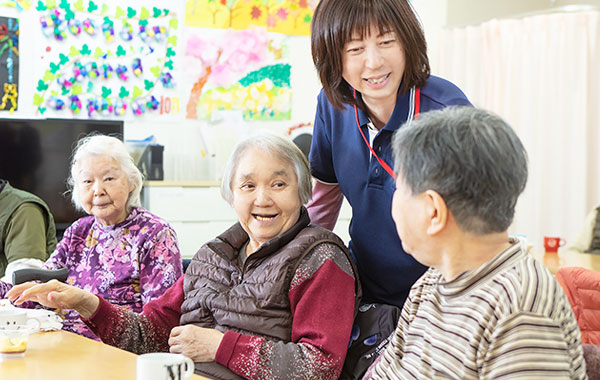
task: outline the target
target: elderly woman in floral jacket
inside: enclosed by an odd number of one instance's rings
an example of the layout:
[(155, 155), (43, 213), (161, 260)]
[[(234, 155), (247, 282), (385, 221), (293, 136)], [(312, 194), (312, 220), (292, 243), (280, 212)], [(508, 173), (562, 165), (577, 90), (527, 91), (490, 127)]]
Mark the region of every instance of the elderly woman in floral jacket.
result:
[[(143, 305), (160, 296), (175, 283), (182, 274), (182, 263), (175, 232), (167, 222), (141, 207), (140, 196), (142, 177), (122, 141), (114, 137), (93, 134), (80, 140), (73, 156), (69, 181), (72, 188), (72, 200), (77, 209), (91, 214), (75, 221), (65, 232), (55, 250), (42, 266), (47, 269), (68, 268), (67, 283), (94, 293), (113, 304), (121, 306), (134, 312), (141, 312)], [(73, 310), (68, 310), (62, 328), (93, 339), (99, 339)], [(13, 286), (8, 283), (0, 282), (0, 299)], [(40, 307), (33, 303), (27, 303), (26, 307)]]
[(89, 326), (107, 343), (138, 353), (166, 351), (183, 354), (195, 360), (197, 373), (220, 379), (337, 379), (341, 372), (350, 336), (355, 309), (360, 293), (355, 267), (343, 242), (330, 231), (312, 225), (304, 205), (311, 198), (311, 180), (306, 159), (298, 148), (284, 138), (268, 135), (258, 135), (242, 142), (231, 156), (222, 181), (222, 194), (235, 210), (239, 222), (205, 245), (197, 252), (184, 276), (162, 297), (146, 305), (142, 314), (137, 314), (115, 307), (100, 297), (57, 282), (35, 285), (24, 284), (11, 290), (9, 297), (18, 303), (28, 300), (35, 300), (56, 307), (75, 309)]

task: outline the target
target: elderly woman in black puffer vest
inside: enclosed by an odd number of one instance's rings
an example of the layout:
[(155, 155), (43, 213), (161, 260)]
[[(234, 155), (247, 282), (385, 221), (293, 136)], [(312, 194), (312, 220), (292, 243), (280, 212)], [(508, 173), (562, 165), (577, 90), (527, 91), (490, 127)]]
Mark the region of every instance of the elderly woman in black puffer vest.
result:
[(304, 205), (311, 197), (311, 179), (306, 159), (299, 149), (286, 139), (272, 135), (258, 135), (240, 143), (230, 157), (222, 182), (222, 194), (235, 210), (240, 221), (197, 251), (184, 276), (160, 298), (147, 304), (140, 315), (112, 305), (100, 297), (58, 282), (43, 284), (25, 284), (14, 288), (8, 296), (19, 303), (28, 300), (38, 301), (50, 307), (75, 309), (92, 329), (104, 342), (139, 354), (158, 351), (181, 353), (195, 360), (197, 373), (219, 379), (337, 379), (341, 371), (349, 341), (355, 309), (360, 293), (355, 267), (343, 242), (332, 232), (312, 225)]

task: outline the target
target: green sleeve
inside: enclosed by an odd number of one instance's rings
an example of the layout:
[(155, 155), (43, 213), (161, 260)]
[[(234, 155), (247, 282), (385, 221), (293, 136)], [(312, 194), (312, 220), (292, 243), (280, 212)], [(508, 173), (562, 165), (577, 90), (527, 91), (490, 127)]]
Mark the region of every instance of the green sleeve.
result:
[(48, 257), (46, 251), (46, 223), (43, 211), (37, 204), (28, 202), (23, 204), (16, 209), (10, 218), (5, 229), (5, 254), (8, 263), (25, 258), (33, 258), (45, 261)]

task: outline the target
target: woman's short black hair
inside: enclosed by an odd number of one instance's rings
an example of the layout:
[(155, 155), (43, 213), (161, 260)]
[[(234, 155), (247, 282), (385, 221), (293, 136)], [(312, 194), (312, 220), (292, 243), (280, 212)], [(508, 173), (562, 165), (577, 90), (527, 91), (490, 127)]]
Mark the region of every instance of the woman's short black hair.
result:
[(311, 28), (311, 48), (313, 60), (325, 92), (332, 105), (341, 110), (345, 104), (357, 104), (354, 99), (352, 87), (342, 78), (343, 68), (343, 53), (346, 43), (351, 40), (353, 33), (358, 33), (362, 38), (368, 34), (371, 26), (377, 26), (381, 32), (394, 31), (399, 39), (404, 50), (406, 62), (401, 91), (405, 92), (413, 86), (420, 87), (424, 86), (430, 74), (430, 69), (427, 53), (427, 48), (423, 30), (408, 0), (321, 0), (315, 11)]

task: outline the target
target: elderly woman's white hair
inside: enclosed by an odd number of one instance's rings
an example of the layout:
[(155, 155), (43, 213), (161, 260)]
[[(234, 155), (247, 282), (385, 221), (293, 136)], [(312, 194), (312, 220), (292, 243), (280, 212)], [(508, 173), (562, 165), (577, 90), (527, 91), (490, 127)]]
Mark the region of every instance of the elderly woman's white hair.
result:
[(124, 143), (116, 137), (94, 134), (85, 137), (79, 140), (72, 156), (70, 175), (68, 179), (68, 184), (70, 188), (72, 202), (77, 209), (86, 212), (78, 197), (78, 193), (77, 189), (78, 183), (75, 179), (77, 172), (76, 167), (82, 160), (92, 156), (98, 156), (102, 155), (111, 157), (119, 164), (125, 175), (129, 184), (133, 186), (133, 190), (130, 192), (126, 206), (126, 211), (130, 213), (131, 207), (141, 207), (140, 196), (143, 180), (143, 175), (134, 163), (132, 158), (129, 154)]
[(231, 184), (240, 160), (247, 150), (257, 148), (272, 154), (276, 154), (289, 163), (293, 168), (298, 181), (298, 189), (300, 201), (304, 206), (312, 197), (312, 178), (310, 173), (307, 159), (300, 149), (292, 142), (282, 137), (270, 134), (259, 134), (248, 138), (239, 143), (231, 155), (226, 165), (221, 184), (221, 195), (228, 203), (232, 204), (233, 196)]

